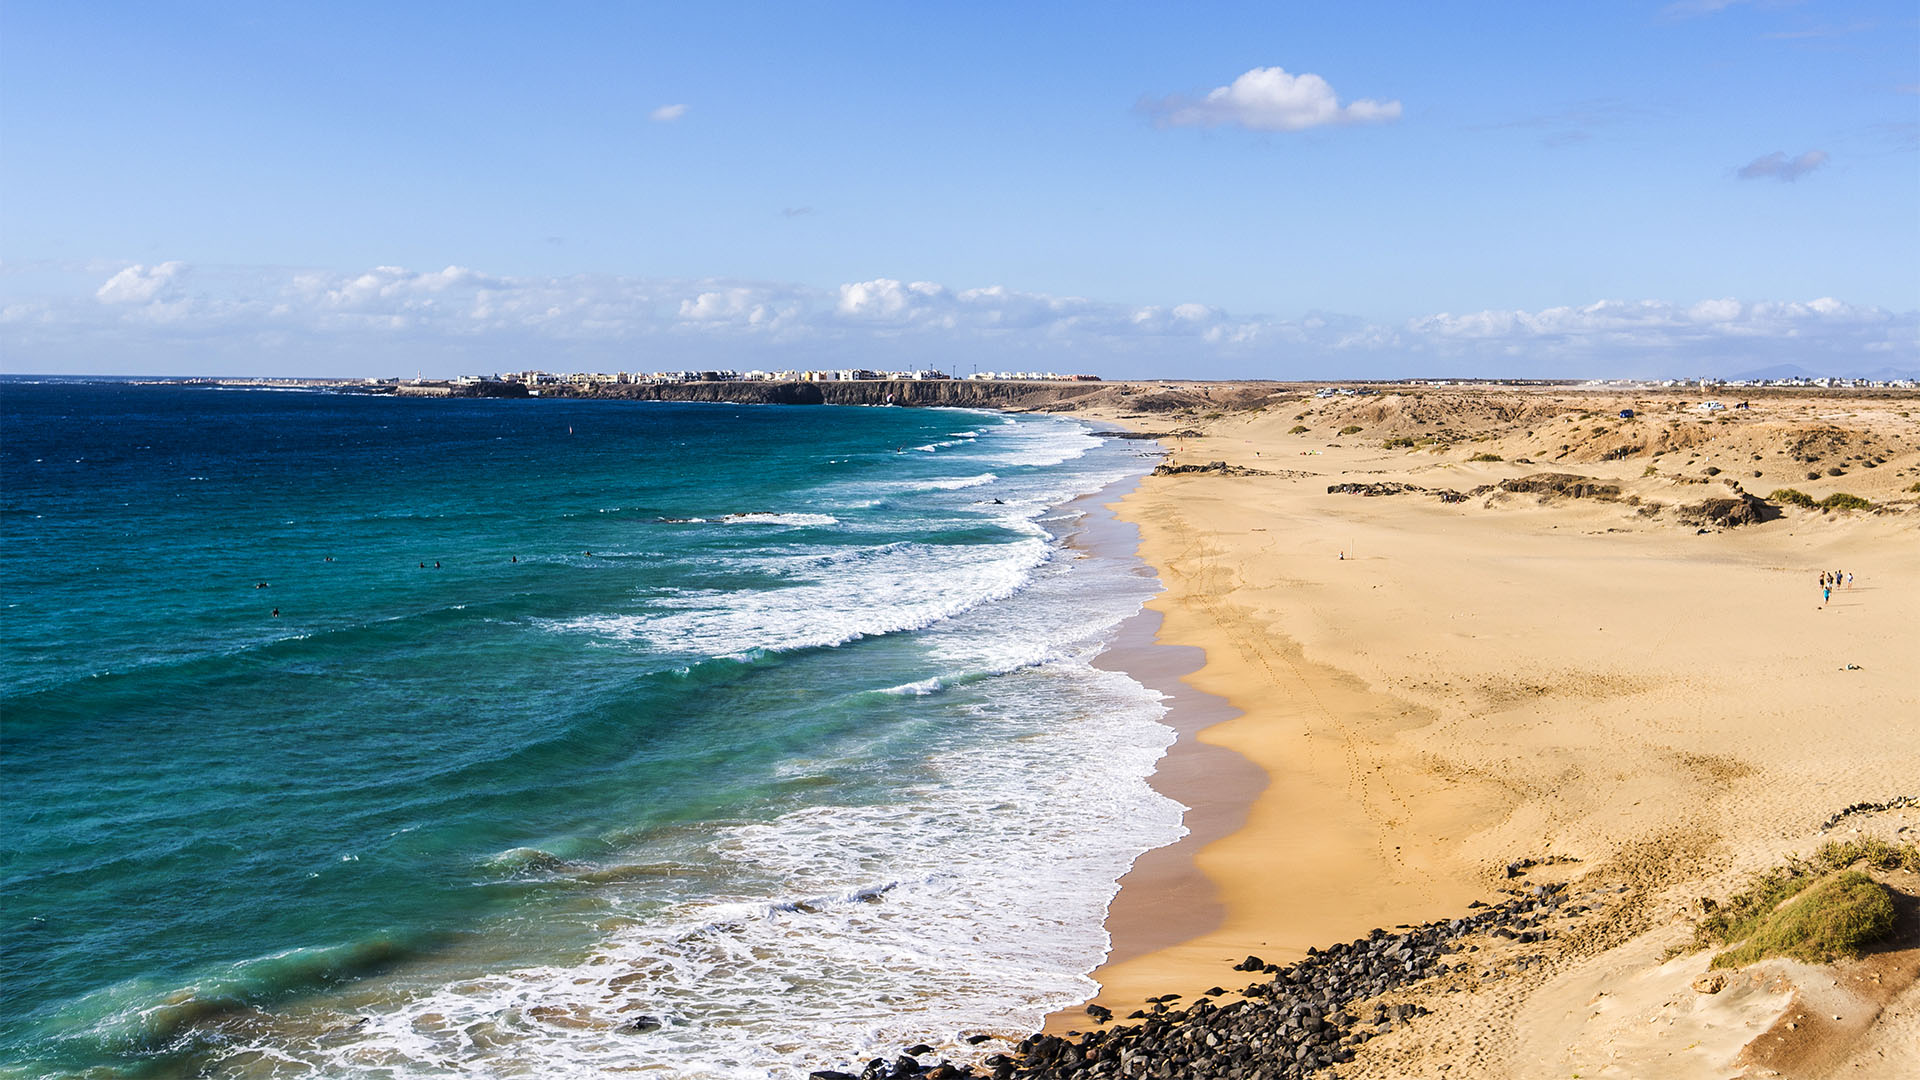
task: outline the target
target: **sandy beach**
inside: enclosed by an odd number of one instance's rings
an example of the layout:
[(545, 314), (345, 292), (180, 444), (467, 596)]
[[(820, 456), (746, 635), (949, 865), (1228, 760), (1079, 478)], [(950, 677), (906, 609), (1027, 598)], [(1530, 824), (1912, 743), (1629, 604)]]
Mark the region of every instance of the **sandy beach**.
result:
[[(1773, 962), (1725, 995), (1690, 991), (1707, 957), (1664, 953), (1687, 940), (1702, 897), (1729, 894), (1751, 873), (1855, 830), (1907, 843), (1920, 836), (1920, 810), (1858, 814), (1825, 833), (1821, 823), (1848, 805), (1920, 794), (1920, 425), (1915, 397), (1771, 392), (1742, 409), (1700, 410), (1701, 391), (1589, 391), (1566, 388), (1419, 388), (1316, 398), (1308, 387), (1244, 384), (1111, 389), (1076, 410), (1163, 436), (1170, 463), (1228, 468), (1149, 477), (1116, 507), (1163, 580), (1156, 640), (1204, 654), (1151, 674), (1184, 682), (1185, 736), (1163, 769), (1162, 788), (1193, 807), (1194, 837), (1141, 860), (1109, 916), (1115, 946), (1095, 1002), (1124, 1017), (1152, 996), (1236, 986), (1230, 966), (1250, 953), (1283, 963), (1373, 930), (1451, 918), (1515, 890), (1552, 882), (1600, 899), (1549, 946), (1521, 949), (1494, 941), (1416, 995), (1434, 1015), (1373, 1040), (1339, 1076), (1762, 1075), (1824, 1075), (1852, 1064), (1920, 1069), (1914, 931), (1857, 964), (1878, 964), (1871, 986), (1822, 1026), (1786, 1020), (1840, 970)], [(1878, 509), (1822, 511), (1766, 498), (1787, 487), (1819, 500), (1844, 491)], [(1081, 1010), (1052, 1017), (1049, 1032), (1091, 1027)], [(1823, 603), (1821, 570), (1849, 575)]]

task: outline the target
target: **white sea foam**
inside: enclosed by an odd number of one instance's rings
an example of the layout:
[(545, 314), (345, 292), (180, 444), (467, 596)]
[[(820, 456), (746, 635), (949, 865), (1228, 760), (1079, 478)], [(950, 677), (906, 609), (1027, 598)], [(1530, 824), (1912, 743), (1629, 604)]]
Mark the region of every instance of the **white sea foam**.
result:
[[(768, 548), (753, 567), (788, 584), (756, 591), (689, 590), (652, 596), (648, 613), (550, 624), (553, 630), (711, 655), (839, 643), (863, 634), (919, 629), (931, 663), (925, 676), (878, 692), (929, 701), (910, 756), (865, 754), (861, 742), (884, 734), (856, 732), (828, 758), (791, 759), (777, 775), (797, 782), (887, 760), (884, 801), (829, 797), (763, 819), (637, 836), (618, 866), (584, 869), (541, 848), (501, 852), (492, 871), (578, 882), (605, 938), (578, 962), (540, 966), (445, 961), (459, 975), (397, 974), (308, 1002), (264, 1044), (240, 1038), (229, 1053), (234, 1072), (397, 1077), (594, 1077), (630, 1071), (688, 1080), (763, 1080), (849, 1066), (923, 1040), (957, 1062), (1006, 1049), (1005, 1043), (964, 1044), (965, 1034), (1018, 1035), (1095, 988), (1086, 975), (1105, 955), (1104, 909), (1137, 853), (1178, 837), (1180, 809), (1145, 783), (1172, 736), (1159, 694), (1088, 662), (1154, 589), (1128, 562), (1087, 557), (1061, 548), (1048, 532), (1073, 518), (1047, 508), (1119, 475), (1104, 465), (988, 483), (1000, 505), (972, 508), (1018, 531), (1006, 543), (962, 545), (918, 543)], [(996, 448), (997, 424), (977, 452), (1035, 457), (1087, 451), (1059, 433)], [(687, 868), (678, 875), (620, 873), (628, 864)], [(918, 496), (951, 506), (951, 487)]]
[(838, 524), (838, 519), (830, 515), (814, 513), (787, 513), (749, 512), (728, 514), (718, 520), (730, 524), (775, 525), (780, 526), (830, 526)]
[[(578, 965), (522, 967), (418, 989), (375, 1009), (355, 1001), (333, 1031), (275, 1051), (328, 1075), (578, 1077), (657, 1069), (662, 1076), (760, 1080), (853, 1063), (923, 1040), (957, 1061), (1006, 1048), (1002, 1042), (969, 1047), (963, 1035), (1030, 1031), (1044, 1014), (1093, 992), (1086, 973), (1105, 953), (1104, 908), (1135, 854), (1179, 835), (1179, 808), (1147, 788), (1144, 779), (1170, 739), (1157, 697), (1117, 674), (1065, 663), (1030, 672), (986, 695), (977, 708), (979, 730), (965, 744), (936, 752), (882, 805), (814, 805), (762, 823), (721, 827), (701, 844), (693, 862), (724, 880), (780, 882), (780, 894), (723, 896), (676, 906), (663, 916), (619, 919), (608, 940)], [(662, 1023), (657, 1030), (621, 1030), (642, 1015)]]
[(989, 472), (970, 476), (951, 478), (931, 478), (924, 480), (901, 482), (901, 487), (912, 490), (961, 490), (990, 484), (999, 478), (996, 474)]
[(996, 464), (1015, 466), (1048, 466), (1060, 464), (1082, 457), (1103, 441), (1080, 425), (1047, 425), (1033, 424), (998, 428), (977, 444), (978, 450)]
[(1037, 536), (1000, 544), (955, 546), (902, 543), (838, 550), (826, 555), (784, 555), (763, 560), (762, 569), (794, 583), (776, 589), (679, 591), (657, 597), (650, 613), (595, 616), (545, 622), (550, 629), (642, 644), (652, 651), (735, 657), (755, 652), (836, 646), (867, 636), (923, 629), (979, 605), (1015, 594), (1033, 569), (1052, 556), (1050, 545)]

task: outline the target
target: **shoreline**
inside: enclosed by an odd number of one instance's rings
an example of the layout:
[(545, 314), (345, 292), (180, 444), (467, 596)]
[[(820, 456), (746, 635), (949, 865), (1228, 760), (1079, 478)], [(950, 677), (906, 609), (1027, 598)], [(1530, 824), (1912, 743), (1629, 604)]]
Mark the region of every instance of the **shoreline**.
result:
[[(1147, 780), (1155, 791), (1183, 805), (1184, 835), (1174, 842), (1142, 853), (1120, 880), (1104, 921), (1111, 940), (1108, 954), (1097, 970), (1172, 946), (1217, 928), (1226, 915), (1215, 884), (1199, 869), (1197, 851), (1243, 828), (1253, 805), (1270, 781), (1266, 772), (1238, 752), (1199, 740), (1203, 731), (1240, 714), (1226, 699), (1196, 689), (1187, 680), (1205, 665), (1204, 649), (1161, 640), (1165, 614), (1153, 606), (1159, 593), (1115, 629), (1111, 642), (1091, 663), (1096, 668), (1121, 673), (1165, 697), (1168, 711), (1160, 722), (1173, 729), (1176, 737)], [(1142, 557), (1139, 527), (1121, 517), (1118, 509), (1150, 473), (1069, 501), (1083, 504), (1087, 528), (1077, 544), (1097, 555), (1131, 558), (1159, 582), (1159, 570)], [(1078, 1004), (1048, 1015), (1045, 1031), (1073, 1022), (1080, 1015)]]
[[(1253, 703), (1259, 694), (1208, 657), (1219, 646), (1195, 625), (1193, 597), (1170, 577), (1166, 540), (1146, 535), (1153, 507), (1170, 496), (1149, 491), (1151, 472), (1106, 504), (1115, 545), (1123, 544), (1161, 582), (1161, 590), (1118, 630), (1113, 644), (1094, 661), (1166, 695), (1169, 712), (1163, 719), (1177, 734), (1149, 781), (1151, 787), (1185, 806), (1186, 835), (1169, 845), (1144, 852), (1121, 880), (1108, 910), (1109, 954), (1090, 975), (1099, 987), (1090, 999), (1049, 1013), (1041, 1033), (1056, 1036), (1089, 1028), (1090, 1009), (1121, 1015), (1152, 1008), (1152, 999), (1170, 993), (1189, 1001), (1232, 979), (1232, 965), (1249, 954), (1297, 962), (1317, 947), (1363, 938), (1371, 928), (1415, 925), (1463, 913), (1485, 891), (1476, 881), (1437, 891), (1429, 878), (1381, 893), (1374, 866), (1348, 866), (1343, 897), (1332, 903), (1305, 896), (1289, 901), (1250, 868), (1264, 864), (1268, 852), (1282, 852), (1321, 868), (1344, 860), (1333, 850), (1365, 832), (1366, 820), (1326, 821), (1352, 780), (1344, 760), (1322, 769), (1310, 750), (1313, 722), (1378, 710), (1378, 704), (1341, 674), (1306, 661), (1297, 642), (1277, 636), (1267, 643), (1283, 655), (1277, 666), (1293, 675), (1291, 703), (1319, 715), (1303, 720), (1301, 708), (1289, 708), (1299, 728), (1275, 735)], [(1335, 826), (1332, 840), (1300, 839), (1290, 822)], [(1161, 435), (1164, 462), (1176, 461), (1176, 437)], [(1137, 434), (1137, 418), (1102, 416)]]

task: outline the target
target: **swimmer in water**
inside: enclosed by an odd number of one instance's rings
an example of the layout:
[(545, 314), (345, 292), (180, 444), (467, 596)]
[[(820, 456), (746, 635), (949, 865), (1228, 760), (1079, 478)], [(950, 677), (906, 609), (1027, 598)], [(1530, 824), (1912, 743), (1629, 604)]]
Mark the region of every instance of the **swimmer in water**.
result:
[(271, 614), (274, 616), (280, 616), (280, 609), (276, 608), (273, 608)]

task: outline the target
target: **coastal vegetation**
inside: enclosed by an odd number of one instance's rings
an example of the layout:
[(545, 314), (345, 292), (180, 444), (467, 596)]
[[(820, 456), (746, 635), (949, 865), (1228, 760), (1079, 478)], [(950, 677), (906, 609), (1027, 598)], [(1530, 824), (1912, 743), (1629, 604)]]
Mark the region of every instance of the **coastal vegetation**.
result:
[(1826, 843), (1809, 858), (1794, 858), (1753, 876), (1744, 890), (1722, 903), (1702, 899), (1707, 912), (1696, 928), (1692, 945), (1699, 949), (1729, 946), (1712, 959), (1713, 968), (1744, 966), (1769, 956), (1786, 956), (1814, 963), (1859, 955), (1863, 947), (1885, 936), (1894, 926), (1894, 912), (1890, 891), (1857, 866), (1880, 871), (1920, 872), (1920, 846), (1892, 844), (1874, 837), (1850, 841)]
[(1849, 493), (1835, 493), (1817, 501), (1811, 496), (1796, 489), (1782, 488), (1772, 492), (1768, 498), (1775, 502), (1809, 509), (1832, 510), (1872, 510), (1875, 504), (1869, 500)]
[(1476, 454), (1469, 458), (1469, 462), (1501, 462), (1505, 460), (1502, 455), (1488, 452), (1483, 452)]
[(1785, 956), (1811, 963), (1829, 962), (1840, 957), (1858, 957), (1863, 946), (1885, 936), (1895, 923), (1890, 892), (1862, 871), (1846, 871), (1818, 881), (1797, 898), (1780, 906), (1753, 926), (1744, 943), (1715, 955), (1710, 966), (1718, 968), (1741, 967), (1771, 956)]

